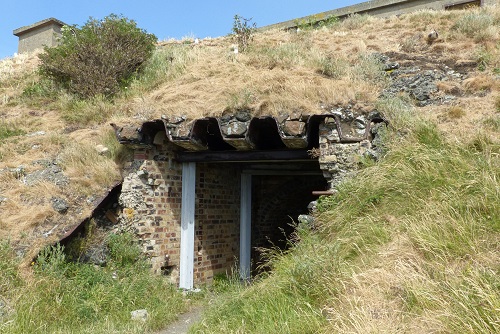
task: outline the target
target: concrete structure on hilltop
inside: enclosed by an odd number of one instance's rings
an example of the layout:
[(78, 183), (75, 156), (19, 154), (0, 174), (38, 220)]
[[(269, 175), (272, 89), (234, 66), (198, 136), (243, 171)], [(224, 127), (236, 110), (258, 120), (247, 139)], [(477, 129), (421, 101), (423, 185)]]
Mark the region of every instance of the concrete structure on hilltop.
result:
[(344, 18), (354, 14), (367, 14), (378, 17), (385, 17), (395, 15), (399, 15), (419, 10), (431, 9), (434, 10), (449, 10), (462, 9), (472, 7), (477, 7), (496, 4), (496, 0), (428, 0), (372, 0), (349, 6), (308, 16), (266, 26), (260, 28), (261, 30), (276, 29), (285, 29), (283, 30), (295, 29), (302, 24), (313, 25), (317, 25), (333, 17)]
[(35, 23), (28, 26), (24, 26), (14, 30), (13, 34), (19, 38), (18, 50), (18, 54), (30, 52), (48, 45), (50, 47), (58, 45), (58, 37), (61, 36), (61, 30), (65, 23), (54, 18), (49, 18)]

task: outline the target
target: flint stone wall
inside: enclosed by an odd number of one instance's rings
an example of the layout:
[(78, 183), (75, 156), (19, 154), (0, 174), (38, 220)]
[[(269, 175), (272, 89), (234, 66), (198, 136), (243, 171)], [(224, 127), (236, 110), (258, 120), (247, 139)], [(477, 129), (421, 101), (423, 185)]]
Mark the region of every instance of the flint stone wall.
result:
[[(182, 165), (174, 160), (175, 149), (172, 144), (165, 143), (163, 145), (148, 149), (144, 148), (136, 149), (134, 156), (134, 166), (124, 178), (119, 203), (123, 209), (119, 219), (120, 229), (136, 234), (144, 253), (150, 258), (152, 271), (159, 274), (169, 274), (173, 283), (178, 283), (179, 278), (182, 186)], [(210, 282), (215, 274), (224, 273), (235, 265), (235, 260), (239, 253), (239, 206), (240, 178), (238, 170), (228, 165), (212, 165), (197, 163), (195, 221), (194, 278), (196, 283)]]

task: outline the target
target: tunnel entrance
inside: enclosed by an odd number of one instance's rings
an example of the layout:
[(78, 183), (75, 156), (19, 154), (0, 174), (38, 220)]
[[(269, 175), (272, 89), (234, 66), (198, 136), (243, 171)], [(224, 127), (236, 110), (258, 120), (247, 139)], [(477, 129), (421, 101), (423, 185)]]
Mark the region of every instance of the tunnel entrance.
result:
[(274, 248), (285, 250), (291, 245), (288, 241), (295, 230), (298, 215), (309, 213), (308, 204), (317, 198), (311, 191), (327, 189), (327, 181), (319, 172), (319, 167), (317, 175), (254, 175), (252, 182), (252, 226), (251, 233), (252, 255), (252, 271), (254, 275), (266, 269), (265, 249)]

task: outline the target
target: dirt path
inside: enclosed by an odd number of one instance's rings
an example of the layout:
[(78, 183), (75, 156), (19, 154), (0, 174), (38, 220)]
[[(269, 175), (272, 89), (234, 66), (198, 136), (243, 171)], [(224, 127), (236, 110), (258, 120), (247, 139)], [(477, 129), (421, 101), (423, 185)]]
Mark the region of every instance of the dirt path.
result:
[(191, 326), (201, 318), (202, 310), (203, 312), (203, 307), (199, 306), (192, 309), (188, 312), (180, 315), (178, 319), (174, 323), (170, 324), (167, 328), (157, 333), (158, 334), (186, 334)]

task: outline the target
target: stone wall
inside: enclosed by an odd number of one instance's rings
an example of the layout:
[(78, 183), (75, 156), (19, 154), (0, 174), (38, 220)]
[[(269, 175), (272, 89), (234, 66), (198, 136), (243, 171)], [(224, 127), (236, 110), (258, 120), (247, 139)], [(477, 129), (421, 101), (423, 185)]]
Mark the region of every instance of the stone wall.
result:
[(161, 150), (140, 148), (135, 150), (134, 159), (134, 165), (130, 169), (130, 173), (124, 177), (119, 203), (123, 209), (119, 222), (122, 229), (131, 231), (137, 235), (145, 253), (151, 260), (152, 270), (156, 273), (166, 272), (171, 274), (174, 282), (178, 277), (178, 267), (180, 259), (180, 217), (182, 186), (182, 165), (173, 160), (174, 151), (170, 144), (161, 146)]
[(359, 142), (349, 143), (340, 143), (340, 138), (336, 124), (333, 118), (326, 118), (324, 123), (320, 124), (319, 129), (319, 159), (320, 167), (323, 172), (324, 177), (328, 180), (330, 189), (335, 190), (339, 183), (351, 173), (358, 169), (358, 165), (362, 156), (367, 153), (371, 152), (372, 144), (368, 138)]

